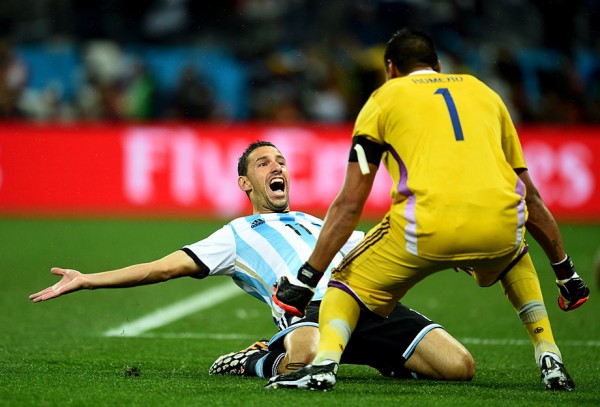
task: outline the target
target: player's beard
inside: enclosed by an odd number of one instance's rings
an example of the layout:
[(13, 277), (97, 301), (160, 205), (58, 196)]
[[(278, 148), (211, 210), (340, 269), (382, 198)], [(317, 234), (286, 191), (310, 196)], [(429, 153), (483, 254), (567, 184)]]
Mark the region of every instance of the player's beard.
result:
[(279, 198), (275, 198), (271, 196), (268, 190), (264, 190), (260, 192), (259, 196), (256, 189), (252, 193), (257, 194), (250, 198), (253, 205), (255, 213), (265, 213), (274, 212), (278, 213), (285, 212), (289, 211), (289, 196), (286, 192), (283, 197)]
[(274, 212), (285, 212), (289, 210), (289, 198), (286, 194), (286, 197), (283, 199), (274, 200), (269, 197), (267, 201), (268, 203), (269, 209), (270, 209)]

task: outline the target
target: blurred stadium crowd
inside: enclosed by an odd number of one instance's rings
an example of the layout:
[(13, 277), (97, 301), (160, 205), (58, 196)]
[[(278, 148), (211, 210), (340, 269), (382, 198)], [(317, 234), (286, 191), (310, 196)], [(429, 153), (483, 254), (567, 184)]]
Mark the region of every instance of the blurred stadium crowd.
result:
[(123, 0), (26, 0), (1, 0), (0, 5), (0, 117), (36, 120), (131, 120), (182, 119), (231, 121), (260, 120), (275, 122), (317, 121), (328, 122), (352, 121), (363, 102), (383, 80), (382, 50), (391, 33), (408, 24), (428, 30), (437, 42), (443, 71), (476, 74), (504, 97), (517, 123), (541, 122), (562, 123), (600, 123), (600, 0), (229, 0), (211, 1), (177, 0), (149, 0), (143, 3)]

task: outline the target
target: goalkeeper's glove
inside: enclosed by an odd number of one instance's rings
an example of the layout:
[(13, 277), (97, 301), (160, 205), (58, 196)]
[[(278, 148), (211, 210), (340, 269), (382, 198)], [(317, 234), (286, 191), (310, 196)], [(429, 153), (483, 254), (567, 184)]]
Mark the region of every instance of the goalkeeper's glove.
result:
[(551, 265), (557, 276), (568, 276), (567, 278), (557, 279), (556, 282), (559, 291), (558, 304), (563, 311), (568, 311), (576, 309), (588, 300), (590, 291), (586, 284), (578, 275), (575, 270), (575, 267), (569, 255), (565, 259), (559, 263)]
[(297, 276), (291, 283), (286, 276), (281, 276), (274, 287), (274, 292), (272, 296), (274, 302), (288, 314), (299, 317), (303, 317), (306, 309), (313, 296), (315, 288), (323, 274), (311, 267), (308, 263), (304, 263), (298, 271)]

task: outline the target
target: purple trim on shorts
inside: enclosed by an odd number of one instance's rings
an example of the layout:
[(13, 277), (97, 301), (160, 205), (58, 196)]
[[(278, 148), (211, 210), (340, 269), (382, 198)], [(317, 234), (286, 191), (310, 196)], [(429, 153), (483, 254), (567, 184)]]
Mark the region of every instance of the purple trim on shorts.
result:
[(356, 294), (352, 289), (345, 284), (335, 280), (330, 280), (328, 283), (328, 287), (334, 287), (339, 289), (349, 294), (361, 307), (365, 309), (370, 310), (364, 303)]

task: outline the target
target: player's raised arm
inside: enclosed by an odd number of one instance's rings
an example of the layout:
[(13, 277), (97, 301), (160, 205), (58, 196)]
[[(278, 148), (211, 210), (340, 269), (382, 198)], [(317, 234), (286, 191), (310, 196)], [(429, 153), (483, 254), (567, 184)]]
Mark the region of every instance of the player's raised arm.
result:
[(53, 299), (62, 295), (86, 289), (109, 288), (122, 288), (153, 284), (176, 278), (195, 275), (200, 271), (198, 266), (184, 251), (177, 251), (158, 260), (146, 263), (142, 263), (115, 270), (89, 274), (85, 274), (73, 269), (66, 269), (55, 267), (51, 269), (52, 273), (61, 277), (59, 282), (43, 290), (29, 296), (30, 301), (37, 302)]

